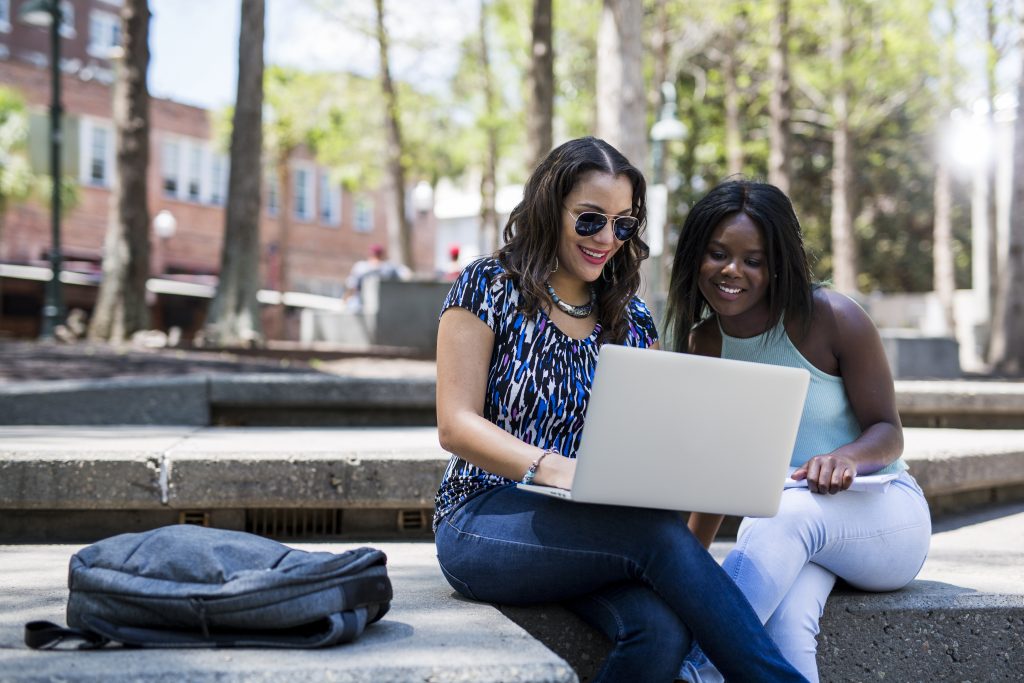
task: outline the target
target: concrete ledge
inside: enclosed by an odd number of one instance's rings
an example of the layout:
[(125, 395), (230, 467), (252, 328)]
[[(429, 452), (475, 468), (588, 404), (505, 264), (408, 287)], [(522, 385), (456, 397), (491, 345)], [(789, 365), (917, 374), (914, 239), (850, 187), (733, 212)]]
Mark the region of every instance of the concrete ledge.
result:
[[(1024, 657), (1024, 561), (1024, 505), (1018, 504), (958, 518), (936, 525), (930, 555), (918, 578), (903, 590), (887, 593), (864, 593), (840, 584), (831, 595), (822, 618), (817, 661), (822, 681), (977, 681), (1019, 680)], [(582, 682), (592, 680), (610, 645), (604, 636), (560, 605), (545, 605), (531, 608), (501, 607), (502, 612), (572, 664)], [(711, 552), (720, 562), (732, 547), (732, 542), (714, 542)]]
[[(399, 507), (430, 508), (448, 457), (438, 444), (435, 427), (293, 429), (289, 428), (75, 427), (9, 427), (0, 428), (0, 509), (229, 509), (253, 507), (350, 508)], [(906, 458), (933, 505), (943, 497), (1024, 486), (1024, 431), (990, 429), (985, 431), (906, 429)]]
[(434, 428), (349, 429), (173, 428), (110, 427), (103, 429), (72, 427), (0, 427), (0, 509), (209, 509), (297, 507), (430, 507), (448, 457), (440, 448)]
[(905, 379), (955, 379), (961, 376), (959, 356), (959, 344), (954, 337), (927, 336), (917, 333), (888, 329), (880, 330), (882, 343), (894, 378)]
[(238, 376), (214, 376), (210, 378), (211, 424), (240, 426), (277, 425), (299, 426), (316, 425), (360, 426), (379, 425), (435, 425), (435, 380), (423, 378), (408, 379), (349, 377), (312, 374), (254, 374)]
[[(469, 683), (480, 681), (519, 683), (573, 683), (578, 679), (566, 663), (490, 606), (454, 598), (438, 568), (432, 543), (387, 544), (372, 544), (388, 553), (388, 567), (395, 594), (390, 613), (351, 644), (314, 651), (255, 649), (209, 650), (146, 650), (113, 648), (106, 651), (39, 652), (26, 649), (21, 638), (24, 622), (41, 618), (64, 624), (68, 559), (77, 546), (0, 546), (0, 575), (5, 576), (0, 592), (0, 678), (6, 683), (41, 683), (67, 679), (85, 683), (126, 683), (130, 681), (221, 683), (266, 683), (284, 681), (307, 683), (406, 683), (410, 681), (431, 681), (439, 683)], [(307, 548), (339, 552), (348, 547), (318, 544)]]
[(207, 391), (207, 379), (204, 375), (149, 379), (144, 378), (95, 380), (69, 380), (0, 384), (0, 423), (10, 425), (100, 425), (123, 424), (170, 425), (206, 425), (210, 423), (210, 412)]
[(896, 381), (897, 406), (905, 427), (962, 428), (991, 428), (1014, 429), (1024, 428), (1024, 383), (1019, 382), (975, 381)]
[[(0, 384), (0, 425), (125, 425), (322, 426), (384, 426), (388, 425), (429, 426), (435, 424), (435, 381), (417, 366), (415, 376), (402, 376), (402, 361), (378, 362), (377, 375), (348, 376), (314, 373), (213, 374), (178, 377), (56, 381)], [(896, 381), (897, 406), (906, 427), (1010, 429), (1024, 429), (1024, 383), (989, 381)]]

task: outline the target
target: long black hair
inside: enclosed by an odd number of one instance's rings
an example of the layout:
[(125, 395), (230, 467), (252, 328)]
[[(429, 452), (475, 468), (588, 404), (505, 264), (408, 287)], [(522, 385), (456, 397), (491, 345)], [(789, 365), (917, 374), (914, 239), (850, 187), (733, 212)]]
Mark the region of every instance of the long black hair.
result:
[(701, 292), (698, 283), (700, 267), (713, 232), (724, 221), (740, 213), (747, 215), (761, 230), (765, 246), (767, 270), (769, 274), (767, 294), (769, 317), (765, 332), (778, 324), (784, 314), (796, 316), (807, 330), (813, 306), (813, 279), (803, 240), (801, 227), (789, 198), (777, 186), (757, 181), (741, 179), (727, 181), (718, 185), (694, 205), (687, 216), (676, 248), (669, 285), (666, 320), (669, 349), (686, 352), (690, 332), (694, 326), (713, 312)]
[(498, 251), (498, 258), (521, 292), (520, 308), (529, 315), (534, 314), (548, 297), (545, 282), (555, 266), (562, 222), (564, 200), (585, 174), (596, 171), (627, 177), (632, 185), (632, 215), (640, 220), (640, 231), (620, 248), (606, 266), (611, 281), (600, 278), (595, 282), (598, 304), (598, 321), (602, 327), (598, 343), (620, 343), (625, 340), (628, 330), (626, 307), (640, 286), (639, 264), (649, 255), (649, 247), (639, 238), (646, 225), (646, 185), (643, 175), (620, 152), (603, 140), (591, 136), (569, 141), (552, 150), (533, 172), (524, 187), (524, 198), (512, 211), (503, 233), (506, 244)]

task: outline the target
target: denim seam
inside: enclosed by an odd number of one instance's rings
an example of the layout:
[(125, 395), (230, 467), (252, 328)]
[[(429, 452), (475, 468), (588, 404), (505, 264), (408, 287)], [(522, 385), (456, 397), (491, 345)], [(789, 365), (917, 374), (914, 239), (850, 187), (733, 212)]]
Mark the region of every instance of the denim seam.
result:
[(592, 599), (604, 606), (613, 617), (615, 621), (617, 629), (616, 631), (617, 641), (622, 641), (625, 637), (625, 633), (624, 622), (622, 621), (620, 613), (615, 609), (613, 603), (598, 595), (593, 595)]
[(561, 547), (523, 542), (491, 537), (461, 530), (447, 519), (444, 521), (459, 535), (508, 545), (542, 549), (546, 551), (581, 554), (587, 556), (608, 558), (623, 562), (632, 568), (637, 578), (642, 578), (653, 590), (653, 586), (648, 580), (646, 574), (636, 562), (628, 557), (611, 553), (581, 549)]

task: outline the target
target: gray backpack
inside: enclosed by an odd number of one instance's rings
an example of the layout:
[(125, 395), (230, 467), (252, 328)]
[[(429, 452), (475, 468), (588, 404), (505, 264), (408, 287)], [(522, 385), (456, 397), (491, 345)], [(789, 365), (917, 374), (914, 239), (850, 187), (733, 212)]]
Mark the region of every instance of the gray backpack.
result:
[(97, 648), (113, 641), (141, 647), (280, 647), (311, 648), (350, 642), (389, 610), (392, 591), (383, 551), (362, 547), (339, 554), (300, 551), (252, 534), (187, 525), (174, 525), (146, 532), (114, 536), (84, 548), (71, 557), (66, 629), (46, 621), (26, 624), (25, 643), (34, 648), (51, 648), (68, 638), (85, 640), (79, 648)]

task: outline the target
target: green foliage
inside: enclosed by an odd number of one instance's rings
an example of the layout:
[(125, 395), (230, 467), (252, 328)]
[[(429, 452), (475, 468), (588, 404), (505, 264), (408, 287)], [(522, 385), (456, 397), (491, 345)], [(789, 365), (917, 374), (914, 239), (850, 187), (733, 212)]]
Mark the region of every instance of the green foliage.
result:
[[(830, 96), (842, 83), (848, 88), (853, 157), (851, 199), (859, 250), (862, 290), (923, 291), (931, 289), (934, 154), (937, 120), (947, 111), (941, 104), (938, 75), (942, 36), (932, 28), (930, 0), (885, 3), (872, 0), (845, 0), (841, 3), (850, 18), (850, 51), (842, 74), (833, 70), (829, 54), (832, 18), (825, 0), (791, 0), (790, 59), (792, 90), (792, 197), (820, 278), (831, 275), (830, 243), (831, 133), (834, 120)], [(672, 200), (673, 224), (681, 224), (687, 208), (725, 175), (723, 58), (730, 35), (738, 37), (733, 52), (740, 66), (745, 175), (764, 178), (767, 173), (768, 100), (773, 84), (768, 80), (769, 26), (775, 4), (738, 1), (717, 5), (688, 0), (685, 11), (673, 16), (673, 21), (707, 22), (704, 46), (676, 71), (680, 118), (690, 130), (684, 149), (673, 154), (673, 165), (681, 182)], [(955, 204), (953, 220), (958, 285), (968, 284), (968, 233), (962, 204)], [(737, 33), (736, 16), (744, 17)]]
[[(48, 174), (37, 174), (33, 172), (27, 153), (29, 126), (28, 112), (20, 95), (12, 89), (0, 86), (0, 222), (4, 211), (10, 202), (19, 202), (32, 198), (45, 203), (51, 195), (52, 180)], [(62, 213), (66, 213), (78, 203), (79, 195), (77, 182), (71, 176), (65, 176), (61, 183), (61, 203)]]
[(28, 133), (28, 119), (24, 103), (16, 92), (6, 87), (0, 87), (0, 211), (10, 201), (19, 201), (29, 197), (33, 190), (35, 179), (25, 152)]

